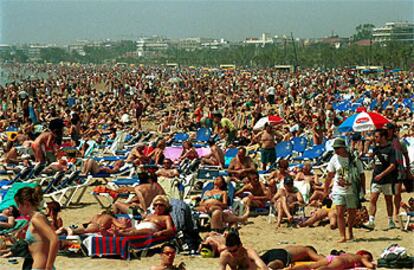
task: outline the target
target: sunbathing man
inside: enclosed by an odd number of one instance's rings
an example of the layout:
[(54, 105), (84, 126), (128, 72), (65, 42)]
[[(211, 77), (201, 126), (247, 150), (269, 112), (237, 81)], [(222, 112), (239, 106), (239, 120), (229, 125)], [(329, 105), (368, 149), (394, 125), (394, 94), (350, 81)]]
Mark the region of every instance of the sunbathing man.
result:
[(242, 196), (248, 195), (242, 199), (243, 204), (248, 207), (260, 207), (260, 208), (264, 207), (267, 201), (271, 199), (270, 191), (259, 179), (259, 175), (256, 173), (249, 175), (247, 184), (246, 184), (240, 189), (235, 193), (235, 196), (244, 197)]
[(177, 186), (178, 186), (178, 182), (176, 180), (179, 175), (179, 173), (177, 169), (173, 168), (172, 167), (173, 162), (169, 159), (164, 159), (163, 163), (163, 167), (157, 170), (155, 173), (158, 177), (158, 182), (164, 190), (167, 195), (171, 198), (179, 199), (180, 197), (180, 193)]
[(144, 215), (154, 198), (158, 195), (163, 195), (166, 193), (161, 186), (157, 182), (156, 176), (145, 173), (142, 173), (139, 175), (140, 183), (137, 187), (122, 187), (117, 190), (118, 193), (127, 192), (135, 192), (136, 195), (127, 203), (118, 201), (113, 204), (112, 209), (113, 213), (130, 213), (135, 214), (140, 208)]
[(62, 227), (56, 231), (56, 234), (61, 234), (66, 232), (69, 235), (78, 235), (88, 233), (101, 233), (102, 235), (113, 234), (112, 229), (117, 228), (124, 228), (127, 226), (120, 222), (115, 218), (111, 212), (104, 211), (100, 214), (94, 215), (90, 221), (90, 222), (83, 224), (79, 227), (75, 228), (67, 227)]
[(317, 251), (311, 246), (294, 245), (290, 245), (283, 248), (267, 250), (264, 254), (260, 256), (262, 260), (266, 263), (269, 269), (282, 269), (286, 267), (295, 262), (308, 261), (315, 261), (315, 262), (324, 258), (323, 256), (317, 254)]
[(254, 250), (250, 248), (244, 247), (241, 242), (239, 235), (235, 232), (230, 232), (226, 237), (225, 246), (226, 244), (226, 249), (220, 253), (220, 269), (223, 270), (228, 269), (225, 267), (229, 266), (233, 270), (240, 269), (253, 270), (257, 269), (266, 270), (268, 269), (266, 265)]
[[(227, 231), (222, 234), (214, 231), (210, 231), (200, 245), (199, 250), (200, 254), (204, 257), (218, 257), (225, 249), (226, 251), (226, 244), (225, 246)], [(205, 252), (206, 250), (208, 254), (204, 255), (203, 252)]]
[(137, 144), (137, 145), (130, 153), (126, 160), (126, 163), (132, 163), (135, 165), (137, 165), (148, 164), (150, 159), (146, 156), (144, 152), (145, 148), (145, 144), (141, 142)]
[(216, 145), (214, 140), (212, 139), (211, 138), (208, 142), (208, 144), (210, 148), (211, 153), (201, 158), (201, 164), (211, 165), (218, 166), (221, 168), (224, 168), (224, 154), (221, 148)]
[(304, 200), (302, 195), (297, 188), (294, 187), (293, 179), (288, 175), (284, 180), (284, 187), (280, 188), (276, 195), (272, 198), (272, 202), (273, 202), (278, 214), (277, 219), (276, 228), (280, 227), (281, 222), (283, 217), (286, 216), (289, 223), (293, 221), (293, 217), (292, 214), (296, 212), (299, 206), (304, 205)]
[(158, 177), (173, 178), (179, 176), (179, 173), (177, 169), (171, 167), (173, 163), (171, 159), (164, 159), (163, 163), (163, 167), (157, 170), (155, 173)]
[(174, 261), (176, 253), (176, 248), (173, 244), (169, 243), (166, 243), (161, 246), (161, 252), (160, 257), (161, 255), (161, 264), (156, 266), (151, 266), (150, 270), (185, 270), (185, 266), (184, 263), (181, 263), (177, 266), (174, 265)]
[(104, 173), (113, 174), (119, 172), (124, 163), (121, 159), (115, 162), (114, 166), (99, 166), (98, 162), (93, 159), (89, 159), (85, 161), (85, 162), (82, 169), (81, 175), (87, 176), (90, 173), (95, 174)]
[(231, 175), (233, 179), (239, 182), (244, 178), (250, 174), (256, 172), (256, 167), (253, 161), (250, 157), (246, 155), (246, 148), (242, 147), (240, 147), (236, 156), (231, 161), (228, 170), (229, 175)]

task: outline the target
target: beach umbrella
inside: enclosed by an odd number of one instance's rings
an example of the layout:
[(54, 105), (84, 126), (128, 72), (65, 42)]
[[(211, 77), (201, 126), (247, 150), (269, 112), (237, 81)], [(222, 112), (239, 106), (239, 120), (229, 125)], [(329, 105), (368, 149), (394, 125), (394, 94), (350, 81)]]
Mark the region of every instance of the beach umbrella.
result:
[(260, 129), (264, 127), (266, 123), (268, 123), (272, 125), (274, 125), (278, 124), (283, 123), (284, 119), (278, 116), (274, 115), (270, 115), (270, 116), (263, 117), (257, 121), (258, 122), (254, 125), (253, 129), (256, 130)]
[(385, 124), (391, 122), (388, 119), (380, 114), (372, 112), (362, 112), (351, 116), (344, 121), (338, 128), (338, 132), (347, 132), (352, 131), (359, 132), (379, 129), (383, 127)]

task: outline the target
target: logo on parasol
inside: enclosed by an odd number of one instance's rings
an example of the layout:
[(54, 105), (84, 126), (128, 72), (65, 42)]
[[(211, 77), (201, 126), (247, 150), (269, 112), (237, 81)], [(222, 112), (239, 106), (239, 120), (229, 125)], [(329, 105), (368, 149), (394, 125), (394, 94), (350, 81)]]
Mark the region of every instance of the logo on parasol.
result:
[(362, 117), (358, 119), (354, 122), (357, 124), (361, 124), (369, 122), (369, 118), (367, 117)]

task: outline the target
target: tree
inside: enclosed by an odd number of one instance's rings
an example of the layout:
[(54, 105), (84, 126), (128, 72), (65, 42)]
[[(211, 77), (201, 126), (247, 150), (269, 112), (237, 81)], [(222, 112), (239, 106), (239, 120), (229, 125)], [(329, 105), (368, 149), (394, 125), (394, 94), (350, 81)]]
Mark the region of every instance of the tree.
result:
[(368, 24), (370, 23), (366, 24), (361, 24), (356, 27), (356, 32), (353, 36), (354, 41), (357, 41), (365, 39), (370, 39), (372, 38), (373, 28), (375, 28), (376, 27), (372, 24)]

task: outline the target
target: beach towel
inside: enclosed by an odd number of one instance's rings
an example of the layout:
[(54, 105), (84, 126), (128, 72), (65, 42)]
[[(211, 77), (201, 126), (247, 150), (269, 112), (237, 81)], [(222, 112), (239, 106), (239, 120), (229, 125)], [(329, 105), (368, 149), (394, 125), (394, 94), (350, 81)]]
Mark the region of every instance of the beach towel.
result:
[(4, 235), (7, 234), (12, 233), (24, 227), (28, 224), (28, 221), (24, 219), (19, 219), (15, 221), (15, 225), (11, 228), (4, 229), (0, 230), (0, 235)]
[(153, 246), (158, 245), (166, 241), (170, 240), (170, 238), (163, 236), (158, 237), (154, 237), (151, 235), (127, 236), (128, 237), (112, 236), (102, 236), (95, 235), (87, 237), (84, 241), (83, 239), (83, 244), (87, 250), (87, 255), (91, 257), (98, 256), (98, 257), (109, 256), (119, 256), (123, 259), (130, 259), (130, 249), (139, 250), (143, 250), (148, 249)]
[[(173, 147), (166, 147), (166, 148), (163, 153), (164, 153), (165, 158), (170, 159), (173, 161), (174, 161), (178, 160), (182, 152), (183, 148), (181, 147), (171, 146)], [(202, 147), (200, 148), (196, 148), (197, 154), (198, 152), (199, 157), (202, 157), (207, 155), (211, 153), (210, 148), (206, 147)]]

